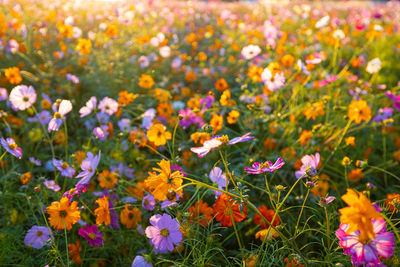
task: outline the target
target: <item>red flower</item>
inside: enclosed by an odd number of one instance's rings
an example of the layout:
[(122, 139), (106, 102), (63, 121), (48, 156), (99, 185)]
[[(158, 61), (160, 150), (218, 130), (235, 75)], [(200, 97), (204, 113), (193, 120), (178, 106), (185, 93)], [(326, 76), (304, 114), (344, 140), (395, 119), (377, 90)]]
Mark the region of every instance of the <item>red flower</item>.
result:
[[(257, 208), (267, 221), (271, 223), (275, 214), (276, 213), (272, 210), (270, 210), (264, 205)], [(262, 230), (263, 229), (268, 229), (269, 227), (269, 225), (260, 215), (256, 214), (254, 216), (254, 224), (259, 224)], [(274, 227), (278, 226), (280, 223), (278, 216), (276, 216), (276, 217), (273, 223), (272, 223)]]
[[(235, 222), (239, 222), (245, 219), (247, 215), (247, 212), (243, 202), (243, 213), (241, 212), (239, 204), (236, 204), (236, 201), (232, 201), (230, 196), (229, 198), (229, 202), (228, 203), (228, 198), (226, 194), (223, 194), (219, 196), (214, 205), (215, 215), (216, 220), (220, 222), (222, 226), (227, 226), (229, 227), (233, 225), (232, 218), (232, 214), (235, 221)], [(230, 201), (230, 206), (229, 204)]]

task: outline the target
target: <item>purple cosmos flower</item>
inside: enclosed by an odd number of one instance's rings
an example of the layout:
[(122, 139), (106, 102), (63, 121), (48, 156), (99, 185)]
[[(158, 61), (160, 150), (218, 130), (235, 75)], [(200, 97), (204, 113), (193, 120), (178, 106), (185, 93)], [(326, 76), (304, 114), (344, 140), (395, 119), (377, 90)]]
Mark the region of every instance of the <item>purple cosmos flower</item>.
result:
[(372, 121), (374, 121), (378, 123), (386, 120), (393, 116), (393, 108), (387, 107), (383, 108), (380, 108), (375, 116)]
[(124, 132), (129, 132), (131, 128), (130, 126), (131, 120), (127, 118), (122, 118), (124, 119), (119, 120), (118, 125), (121, 131)]
[(322, 205), (327, 205), (334, 201), (336, 198), (337, 197), (330, 196), (328, 197), (321, 197), (319, 203)]
[(108, 97), (104, 97), (99, 103), (98, 107), (101, 111), (102, 112), (107, 114), (111, 116), (112, 115), (118, 110), (118, 103), (117, 101), (113, 99)]
[(142, 118), (142, 123), (141, 127), (145, 129), (149, 129), (151, 127), (153, 119), (154, 119), (156, 114), (156, 110), (153, 108), (149, 108), (151, 109), (145, 110), (147, 111), (142, 114), (143, 120)]
[(298, 58), (297, 65), (303, 73), (307, 75), (311, 75), (311, 74), (306, 67), (306, 65), (301, 61), (303, 60), (299, 59)]
[(228, 142), (228, 145), (232, 145), (237, 143), (244, 142), (250, 140), (254, 138), (253, 136), (250, 136), (251, 132), (249, 132), (247, 133), (242, 136), (233, 138), (233, 139)]
[(146, 196), (143, 199), (142, 203), (142, 207), (147, 210), (151, 210), (150, 211), (154, 210), (154, 209), (156, 202), (153, 195), (150, 194)]
[(393, 101), (393, 104), (397, 110), (400, 110), (400, 95), (394, 95), (392, 92), (388, 91), (384, 94), (388, 97)]
[(93, 129), (93, 134), (94, 134), (96, 138), (101, 139), (99, 140), (103, 141), (107, 138), (105, 137), (109, 134), (102, 128), (107, 128), (107, 126), (105, 125), (100, 126), (102, 127), (97, 127)]
[(207, 109), (211, 107), (212, 107), (213, 103), (215, 99), (215, 97), (211, 95), (208, 96), (200, 100), (200, 105), (203, 106), (202, 110)]
[[(216, 183), (218, 188), (221, 190), (223, 190), (226, 186), (227, 179), (225, 173), (224, 175), (222, 171), (219, 167), (215, 167), (210, 171), (209, 176), (210, 180), (214, 183)], [(223, 193), (217, 190), (214, 190), (215, 196), (217, 198)], [(229, 180), (228, 183), (229, 185)]]
[(137, 255), (134, 260), (131, 266), (132, 267), (153, 267), (153, 266), (150, 262), (146, 261), (146, 259), (142, 256)]
[(8, 93), (6, 88), (0, 88), (0, 101), (2, 101), (7, 100), (8, 96)]
[(9, 99), (11, 103), (13, 108), (17, 110), (25, 110), (32, 106), (36, 101), (37, 95), (33, 86), (19, 85), (15, 87), (14, 87), (11, 92), (9, 96)]
[(260, 174), (265, 172), (269, 172), (271, 173), (278, 169), (279, 169), (286, 163), (281, 159), (283, 158), (278, 158), (276, 162), (273, 164), (272, 162), (268, 161), (267, 161), (263, 163), (255, 162), (252, 166), (251, 168), (247, 167), (245, 167), (245, 171), (246, 173), (255, 174)]
[(320, 155), (318, 152), (314, 155), (306, 155), (302, 157), (301, 161), (303, 165), (301, 166), (300, 170), (296, 171), (295, 174), (297, 179), (301, 178), (302, 177), (308, 177), (308, 174), (315, 171), (315, 173), (320, 160)]
[(54, 131), (58, 131), (59, 128), (64, 121), (64, 116), (69, 113), (72, 109), (72, 105), (71, 101), (67, 100), (62, 100), (59, 105), (58, 110), (58, 111), (54, 113), (54, 116), (50, 121), (48, 125), (48, 130), (49, 132)]
[(80, 166), (83, 171), (79, 173), (76, 177), (77, 178), (81, 178), (81, 180), (76, 184), (88, 185), (91, 178), (94, 174), (99, 163), (101, 155), (101, 151), (99, 151), (98, 155), (94, 156), (91, 152), (87, 152), (87, 158), (82, 161), (81, 166)]
[(27, 233), (25, 237), (24, 242), (26, 246), (31, 246), (36, 249), (39, 249), (43, 247), (46, 243), (49, 244), (51, 243), (51, 233), (47, 227), (43, 226), (38, 226), (34, 225)]
[(45, 110), (44, 110), (39, 113), (38, 113), (36, 117), (31, 117), (26, 120), (29, 122), (38, 122), (43, 125), (47, 125), (51, 119), (51, 113), (49, 111)]
[(161, 208), (174, 207), (178, 205), (178, 202), (177, 202), (180, 198), (181, 197), (177, 194), (176, 193), (174, 198), (171, 198), (171, 200), (167, 198), (167, 199), (161, 202)]
[(57, 192), (61, 189), (59, 185), (56, 184), (54, 180), (45, 180), (44, 183), (47, 188), (55, 192)]
[(158, 214), (154, 215), (150, 218), (150, 222), (151, 226), (148, 226), (145, 231), (146, 235), (150, 240), (151, 245), (154, 246), (156, 254), (161, 253), (165, 254), (166, 253), (173, 250), (175, 245), (181, 242), (182, 238), (182, 234), (179, 229), (181, 229), (177, 220), (172, 218), (170, 215), (166, 213), (162, 215)]
[(198, 155), (200, 158), (205, 156), (207, 154), (213, 149), (218, 147), (223, 144), (222, 143), (221, 141), (215, 138), (214, 138), (204, 142), (202, 147), (192, 147), (190, 150)]
[(18, 146), (14, 140), (13, 138), (9, 138), (5, 139), (2, 137), (1, 136), (0, 142), (4, 149), (11, 154), (16, 157), (20, 159), (22, 158), (22, 153), (23, 155), (22, 149), (18, 147)]
[(185, 129), (190, 126), (190, 125), (194, 123), (195, 114), (193, 112), (190, 108), (186, 108), (186, 110), (181, 110), (179, 111), (179, 115), (183, 117), (182, 118), (179, 122), (180, 126), (181, 126)]
[(86, 103), (86, 105), (79, 110), (80, 116), (81, 118), (86, 116), (90, 114), (96, 107), (97, 103), (97, 98), (94, 96), (92, 96)]
[(58, 160), (54, 158), (52, 160), (53, 165), (60, 171), (62, 176), (71, 178), (73, 177), (75, 173), (75, 169), (74, 169), (68, 165), (69, 164), (61, 160)]
[(78, 84), (80, 81), (78, 77), (69, 73), (66, 74), (66, 79), (70, 81), (75, 84)]
[(386, 231), (386, 225), (385, 220), (381, 219), (376, 220), (372, 218), (372, 223), (375, 235), (369, 242), (363, 242), (359, 239), (360, 233), (358, 230), (349, 234), (345, 234), (349, 226), (348, 224), (340, 224), (340, 228), (336, 231), (336, 235), (339, 239), (339, 244), (344, 250), (344, 255), (351, 255), (351, 261), (354, 266), (384, 266), (378, 256), (385, 258), (390, 258), (393, 254), (395, 246), (395, 239), (393, 233)]
[(124, 168), (124, 166), (122, 162), (117, 166), (111, 166), (110, 168), (111, 172), (113, 172), (119, 175), (120, 176), (122, 176)]
[(36, 159), (33, 157), (29, 157), (29, 161), (37, 166), (41, 166), (42, 164), (42, 162), (40, 160)]
[(130, 168), (126, 166), (124, 169), (124, 173), (127, 178), (133, 179), (135, 177), (134, 174), (134, 169), (132, 168)]
[(90, 225), (92, 226), (86, 225), (86, 227), (84, 228), (80, 228), (78, 232), (79, 235), (83, 237), (87, 240), (89, 246), (99, 246), (103, 245), (103, 233), (98, 231), (98, 229), (97, 225)]

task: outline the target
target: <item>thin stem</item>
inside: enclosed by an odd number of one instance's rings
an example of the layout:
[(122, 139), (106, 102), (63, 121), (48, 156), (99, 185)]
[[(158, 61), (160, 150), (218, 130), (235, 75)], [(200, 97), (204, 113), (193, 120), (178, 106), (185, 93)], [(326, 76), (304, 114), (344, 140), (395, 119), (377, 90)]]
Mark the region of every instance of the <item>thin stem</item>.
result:
[(296, 225), (295, 230), (295, 234), (296, 236), (297, 232), (300, 221), (304, 208), (306, 202), (308, 198), (310, 191), (308, 188), (306, 196), (304, 199), (301, 209)]
[(327, 237), (328, 249), (329, 249), (331, 245), (330, 234), (329, 220), (328, 213), (326, 207), (324, 207), (325, 215), (326, 215), (327, 225)]
[(70, 266), (69, 259), (69, 252), (68, 245), (67, 234), (65, 224), (64, 217), (63, 220), (64, 228), (65, 240), (67, 255), (67, 266)]

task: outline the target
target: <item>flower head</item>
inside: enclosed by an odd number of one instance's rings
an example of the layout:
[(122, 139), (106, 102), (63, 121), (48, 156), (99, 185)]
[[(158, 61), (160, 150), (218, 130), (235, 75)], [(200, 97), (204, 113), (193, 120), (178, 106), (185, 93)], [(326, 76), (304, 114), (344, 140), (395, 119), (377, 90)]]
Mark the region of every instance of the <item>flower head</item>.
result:
[(20, 159), (22, 158), (22, 149), (18, 147), (13, 138), (9, 138), (5, 139), (2, 137), (1, 136), (0, 142), (3, 148), (8, 152), (14, 156)]
[(25, 237), (24, 242), (26, 246), (31, 246), (36, 249), (40, 249), (41, 248), (46, 244), (50, 245), (51, 241), (50, 236), (51, 236), (51, 232), (47, 227), (43, 226), (38, 226), (34, 225), (27, 233)]
[(285, 163), (282, 159), (283, 158), (278, 158), (276, 162), (274, 163), (267, 161), (263, 163), (255, 162), (252, 166), (251, 168), (247, 167), (245, 167), (245, 172), (247, 173), (254, 174), (258, 174), (268, 172), (273, 172), (276, 170), (281, 168)]
[(111, 219), (109, 207), (109, 201), (107, 197), (105, 196), (103, 196), (103, 197), (96, 200), (95, 203), (97, 203), (99, 206), (94, 212), (96, 216), (96, 224), (100, 225), (100, 224), (104, 223), (106, 225), (110, 225), (111, 221)]
[[(259, 212), (261, 213), (264, 218), (257, 214), (254, 215), (254, 224), (256, 224), (260, 225), (261, 229), (267, 229), (270, 227), (270, 223), (271, 224), (275, 227), (279, 225), (280, 224), (279, 217), (277, 216), (275, 216), (275, 220), (274, 217), (275, 213), (273, 210), (269, 210), (265, 205), (261, 205), (263, 206), (258, 207)], [(266, 219), (269, 223), (268, 223), (264, 220)], [(274, 220), (272, 223), (273, 218)]]
[(80, 213), (75, 200), (71, 204), (67, 197), (62, 197), (59, 202), (54, 202), (45, 210), (50, 216), (49, 221), (51, 226), (58, 230), (63, 230), (65, 227), (68, 231), (71, 229), (73, 224), (74, 224), (81, 219)]
[(94, 96), (92, 96), (86, 103), (86, 105), (79, 110), (80, 116), (81, 118), (86, 116), (90, 114), (96, 107), (97, 103), (97, 98)]
[(243, 212), (241, 212), (239, 204), (236, 204), (236, 201), (232, 201), (230, 195), (229, 197), (225, 194), (223, 194), (219, 196), (214, 205), (215, 215), (216, 220), (220, 222), (222, 226), (227, 226), (229, 227), (233, 225), (232, 218), (232, 216), (235, 221), (235, 222), (239, 222), (245, 219), (247, 215), (247, 213), (244, 205), (243, 208)]
[(104, 97), (99, 103), (98, 107), (101, 111), (102, 112), (107, 114), (110, 116), (117, 112), (118, 108), (118, 103), (117, 101), (113, 99), (108, 97)]
[(320, 161), (320, 155), (318, 152), (314, 155), (307, 155), (303, 156), (301, 160), (302, 164), (300, 170), (295, 172), (296, 178), (298, 179), (302, 177), (308, 177), (310, 174), (315, 173), (316, 173), (316, 170)]
[(86, 239), (90, 247), (91, 246), (99, 246), (103, 245), (103, 233), (98, 231), (98, 229), (97, 225), (90, 225), (92, 226), (86, 225), (86, 227), (84, 228), (80, 228), (78, 232), (78, 234)]
[(62, 100), (59, 105), (58, 107), (58, 111), (54, 113), (54, 116), (50, 121), (48, 125), (48, 130), (49, 132), (53, 131), (57, 131), (61, 125), (64, 121), (64, 116), (69, 113), (72, 109), (72, 105), (71, 101), (67, 100)]
[(196, 202), (193, 206), (188, 209), (188, 212), (192, 214), (190, 218), (189, 219), (190, 223), (195, 221), (199, 223), (204, 226), (207, 226), (212, 219), (213, 217), (214, 211), (212, 207), (209, 207), (207, 203), (202, 200), (199, 201), (201, 202)]
[(141, 215), (143, 214), (142, 213), (137, 207), (133, 207), (133, 209), (130, 204), (125, 204), (125, 206), (124, 210), (121, 211), (120, 218), (122, 224), (126, 226), (127, 230), (133, 227), (135, 227), (135, 229), (142, 220)]
[(17, 85), (19, 86), (14, 87), (11, 92), (9, 96), (9, 99), (13, 107), (14, 108), (18, 110), (25, 110), (32, 106), (36, 101), (37, 95), (34, 88), (31, 86), (21, 85)]
[(368, 122), (371, 118), (371, 110), (368, 106), (366, 101), (364, 100), (353, 100), (349, 106), (348, 113), (349, 119), (357, 123), (362, 123), (360, 122), (364, 121)]
[(157, 123), (152, 125), (147, 133), (147, 138), (157, 146), (165, 145), (168, 142), (166, 141), (171, 139), (171, 133), (167, 131), (165, 126), (164, 125), (160, 123)]
[(69, 164), (61, 160), (58, 160), (54, 158), (52, 160), (52, 164), (60, 171), (62, 176), (72, 178), (75, 173), (75, 169), (69, 166)]

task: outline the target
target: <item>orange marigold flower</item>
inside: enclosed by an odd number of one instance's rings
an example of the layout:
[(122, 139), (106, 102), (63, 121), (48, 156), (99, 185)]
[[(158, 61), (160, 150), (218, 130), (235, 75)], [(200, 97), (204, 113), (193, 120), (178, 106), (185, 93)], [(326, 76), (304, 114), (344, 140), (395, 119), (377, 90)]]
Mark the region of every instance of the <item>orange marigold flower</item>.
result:
[(349, 180), (356, 182), (360, 181), (364, 176), (363, 172), (362, 174), (362, 170), (361, 168), (357, 168), (352, 170), (348, 173), (348, 176)]
[(173, 112), (172, 106), (171, 104), (167, 102), (163, 102), (158, 105), (156, 110), (159, 115), (168, 119), (170, 118), (170, 116)]
[(57, 28), (60, 34), (65, 37), (70, 38), (72, 37), (73, 33), (73, 27), (69, 25), (66, 25), (61, 22), (59, 23), (57, 23)]
[(375, 234), (371, 220), (372, 219), (383, 219), (380, 213), (376, 211), (375, 207), (371, 203), (369, 199), (363, 194), (355, 191), (351, 189), (347, 189), (347, 193), (341, 197), (344, 202), (350, 206), (338, 210), (341, 214), (340, 218), (340, 222), (344, 224), (348, 224), (349, 227), (346, 233), (349, 234), (357, 230), (360, 232), (359, 240), (364, 243), (370, 240), (375, 237)]
[(161, 169), (157, 168), (153, 168), (153, 172), (149, 172), (149, 177), (145, 181), (146, 186), (149, 190), (156, 200), (163, 201), (167, 199), (172, 200), (176, 197), (176, 193), (182, 197), (182, 191), (181, 187), (183, 180), (182, 181), (183, 174), (179, 171), (171, 172), (170, 162), (163, 159), (158, 164)]
[(154, 85), (154, 81), (152, 77), (152, 76), (144, 74), (143, 73), (139, 79), (139, 86), (145, 89), (149, 89), (153, 87)]
[(233, 110), (229, 112), (227, 119), (228, 124), (235, 124), (237, 122), (240, 115), (240, 114), (237, 110)]
[(126, 226), (127, 229), (129, 229), (133, 227), (137, 227), (138, 225), (142, 220), (142, 218), (141, 217), (142, 213), (137, 207), (133, 207), (129, 204), (126, 204), (124, 210), (123, 209), (120, 215), (120, 217), (121, 223)]
[(185, 80), (189, 82), (190, 83), (192, 83), (196, 78), (196, 74), (190, 71), (188, 72), (187, 72), (185, 76)]
[(400, 211), (400, 194), (396, 193), (389, 193), (388, 195), (387, 193), (387, 198), (385, 201), (385, 203), (388, 209), (392, 212), (396, 212), (396, 213)]
[(78, 42), (75, 48), (76, 51), (79, 51), (80, 55), (89, 55), (91, 52), (92, 44), (91, 40), (82, 38), (80, 38), (79, 37)]
[(165, 126), (159, 123), (157, 123), (152, 125), (147, 133), (147, 137), (150, 142), (152, 142), (157, 146), (165, 145), (168, 142), (166, 141), (171, 139), (171, 133), (167, 131)]
[(368, 103), (364, 100), (353, 100), (351, 104), (349, 106), (348, 113), (349, 119), (357, 123), (362, 123), (360, 122), (364, 121), (368, 122), (371, 118), (371, 110), (367, 104)]
[(106, 29), (106, 34), (111, 37), (117, 37), (119, 33), (118, 25), (114, 23), (115, 24), (109, 24)]
[(324, 111), (325, 105), (323, 101), (320, 101), (312, 104), (309, 103), (305, 109), (303, 111), (304, 116), (308, 119), (313, 118), (311, 119), (315, 120), (317, 116), (323, 116), (325, 113), (325, 109)]
[(80, 245), (80, 241), (78, 240), (77, 239), (76, 244), (68, 244), (69, 257), (73, 260), (72, 261), (76, 263), (77, 265), (81, 265), (82, 263), (81, 256), (80, 254), (82, 250), (82, 246)]
[(352, 136), (345, 138), (345, 140), (346, 144), (352, 146), (356, 146), (355, 141), (355, 137), (353, 136)]
[[(269, 210), (265, 205), (261, 205), (263, 206), (258, 207), (258, 209), (263, 216), (265, 218), (262, 218), (259, 214), (255, 214), (254, 217), (254, 224), (259, 225), (261, 229), (267, 229), (271, 226), (265, 220), (265, 219), (270, 223), (271, 223), (274, 217), (275, 213), (273, 210)], [(276, 216), (275, 219), (272, 224), (275, 227), (279, 225), (280, 223), (278, 216)]]
[(307, 130), (303, 130), (301, 134), (300, 133), (299, 141), (302, 146), (304, 146), (308, 145), (312, 136), (312, 131)]
[(264, 69), (264, 68), (254, 65), (250, 67), (248, 71), (248, 75), (252, 80), (254, 82), (262, 82), (262, 80), (261, 75)]
[(228, 84), (225, 79), (221, 78), (222, 79), (217, 80), (214, 85), (216, 90), (221, 91), (221, 92), (227, 89), (228, 88)]
[(19, 68), (17, 67), (11, 67), (4, 70), (4, 74), (8, 82), (12, 84), (18, 84), (22, 81), (22, 77), (21, 77)]
[(22, 184), (24, 185), (26, 184), (30, 181), (31, 177), (31, 172), (27, 172), (23, 174), (20, 178)]
[(115, 185), (118, 181), (118, 180), (115, 175), (108, 170), (103, 170), (98, 176), (98, 180), (100, 184), (100, 187), (110, 189), (115, 187)]
[(130, 93), (126, 90), (119, 92), (118, 97), (119, 95), (118, 102), (120, 106), (125, 106), (133, 102), (138, 96), (138, 95), (131, 93)]
[(247, 214), (244, 204), (243, 205), (243, 214), (240, 210), (240, 208), (239, 204), (236, 204), (236, 201), (232, 201), (230, 195), (228, 201), (228, 196), (225, 194), (223, 194), (219, 196), (214, 205), (215, 215), (216, 220), (221, 223), (222, 226), (227, 226), (229, 227), (233, 225), (232, 216), (235, 222), (240, 222), (246, 218)]
[(209, 207), (207, 203), (200, 200), (200, 202), (196, 202), (193, 206), (188, 209), (188, 212), (192, 214), (190, 218), (189, 219), (190, 222), (197, 222), (204, 226), (207, 226), (212, 219), (213, 217), (214, 210), (210, 207)]
[(222, 129), (223, 123), (223, 116), (218, 114), (214, 113), (212, 117), (210, 122), (210, 126), (213, 127), (213, 134), (214, 134), (218, 131)]
[(235, 101), (231, 99), (231, 92), (229, 90), (225, 90), (221, 96), (220, 99), (220, 103), (222, 106), (226, 106), (230, 107), (236, 104), (236, 102)]
[(51, 226), (58, 230), (62, 230), (65, 228), (69, 231), (76, 222), (81, 219), (80, 212), (77, 206), (77, 201), (70, 203), (67, 197), (62, 197), (59, 202), (54, 202), (45, 210), (50, 215), (49, 220)]
[(191, 133), (190, 139), (194, 141), (195, 144), (199, 144), (203, 145), (204, 142), (211, 139), (211, 135), (209, 133), (201, 132), (196, 132), (192, 134)]
[(95, 203), (96, 203), (100, 206), (94, 211), (96, 218), (96, 224), (100, 224), (104, 223), (105, 225), (109, 225), (111, 222), (111, 218), (109, 208), (109, 201), (107, 197), (105, 196), (103, 196), (103, 197), (96, 200)]
[(283, 66), (287, 67), (291, 67), (294, 63), (295, 59), (293, 55), (289, 54), (284, 55), (281, 59), (281, 62)]

